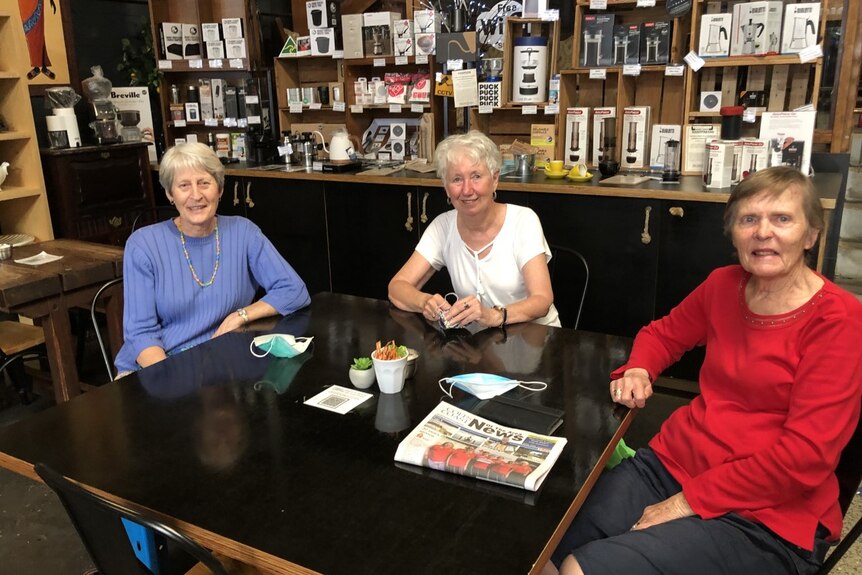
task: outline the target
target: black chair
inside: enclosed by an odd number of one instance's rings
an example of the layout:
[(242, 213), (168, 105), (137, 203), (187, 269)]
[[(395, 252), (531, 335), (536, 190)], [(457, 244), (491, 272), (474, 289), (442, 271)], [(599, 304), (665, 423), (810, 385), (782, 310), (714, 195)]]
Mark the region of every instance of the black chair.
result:
[(197, 564), (203, 564), (214, 575), (228, 575), (225, 569), (212, 553), (184, 535), (154, 518), (112, 502), (72, 482), (40, 462), (34, 468), (36, 472), (49, 487), (55, 491), (79, 534), (100, 575), (151, 575), (151, 571), (137, 557), (124, 527), (123, 519), (148, 528), (157, 534), (163, 542), (159, 550), (161, 556), (168, 558), (160, 564), (160, 575), (169, 575), (186, 572)]
[(123, 278), (114, 278), (101, 286), (94, 296), (90, 308), (90, 317), (104, 364), (110, 381), (114, 380), (114, 370), (112, 356), (101, 333), (101, 328), (98, 320), (97, 313), (101, 299), (109, 289), (123, 281)]
[(139, 228), (166, 220), (175, 216), (179, 213), (174, 205), (160, 205), (149, 209), (139, 212), (133, 221), (131, 229), (132, 233)]
[(589, 282), (589, 266), (586, 260), (580, 253), (573, 249), (555, 245), (551, 245), (552, 258), (549, 263), (549, 270), (552, 286), (555, 296), (554, 303), (559, 313), (563, 327), (577, 329), (581, 315)]
[(0, 385), (4, 373), (8, 373), (22, 404), (26, 405), (32, 402), (34, 397), (32, 391), (32, 381), (25, 371), (22, 362), (27, 360), (34, 359), (46, 360), (44, 332), (41, 327), (24, 324), (14, 321), (0, 321)]

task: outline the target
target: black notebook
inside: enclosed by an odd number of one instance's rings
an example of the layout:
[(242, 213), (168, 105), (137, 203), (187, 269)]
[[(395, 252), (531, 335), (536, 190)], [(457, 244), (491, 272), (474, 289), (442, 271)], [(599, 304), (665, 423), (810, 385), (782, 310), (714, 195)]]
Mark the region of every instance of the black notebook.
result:
[(482, 400), (471, 407), (463, 407), (474, 414), (488, 419), (502, 425), (545, 435), (550, 435), (559, 428), (562, 423), (565, 414), (562, 410), (539, 405), (503, 396), (499, 396), (486, 400)]

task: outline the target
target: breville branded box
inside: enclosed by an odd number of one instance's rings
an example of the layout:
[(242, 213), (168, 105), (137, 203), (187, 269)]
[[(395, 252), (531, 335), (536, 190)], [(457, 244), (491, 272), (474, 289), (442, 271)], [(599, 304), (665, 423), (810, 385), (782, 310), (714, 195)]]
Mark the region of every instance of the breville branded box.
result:
[(820, 2), (810, 3), (786, 4), (785, 10), (781, 44), (781, 53), (785, 54), (792, 53), (797, 53), (817, 43), (820, 17)]
[(344, 59), (356, 59), (364, 57), (364, 44), (362, 36), (363, 14), (346, 14), (342, 16), (343, 41)]
[(581, 48), (581, 65), (587, 67), (613, 66), (614, 58), (613, 41), (615, 18), (614, 14), (588, 14), (583, 17)]
[(183, 59), (183, 45), (182, 24), (169, 22), (165, 22), (161, 24), (162, 45), (164, 58), (168, 60), (178, 60)]
[[(616, 107), (597, 107), (593, 109), (592, 149), (591, 160), (593, 166), (597, 166), (606, 151), (606, 147), (612, 146), (616, 146)], [(607, 149), (608, 153), (612, 154), (613, 150)], [(614, 159), (612, 156), (608, 159)]]
[(182, 35), (183, 55), (185, 59), (201, 59), (202, 57), (200, 31), (197, 24), (184, 24), (182, 26)]
[(728, 13), (723, 13), (719, 14), (706, 14), (701, 17), (700, 36), (699, 40), (698, 53), (701, 58), (725, 57), (729, 55), (730, 51), (730, 38), (732, 27), (732, 14)]
[(652, 133), (650, 143), (650, 162), (649, 160), (650, 169), (654, 171), (661, 171), (664, 167), (666, 147), (668, 140), (674, 140), (681, 143), (681, 125), (659, 124), (652, 125)]
[(705, 148), (703, 178), (705, 187), (709, 189), (717, 189), (732, 187), (732, 175), (734, 151), (736, 150), (737, 141), (713, 140), (706, 144)]
[(667, 21), (653, 21), (641, 23), (640, 45), (640, 63), (645, 65), (658, 64), (665, 64), (669, 61), (671, 37), (671, 22)]
[(746, 138), (742, 140), (741, 176), (744, 178), (758, 171), (769, 167), (770, 144), (768, 140), (753, 138)]
[(773, 54), (778, 54), (780, 47), (781, 23), (784, 5), (782, 1), (769, 0), (736, 4), (733, 9), (733, 21), (730, 52), (730, 56), (743, 56)]
[(648, 161), (648, 136), (650, 107), (625, 107), (623, 113), (623, 131), (622, 135), (624, 147), (622, 151), (622, 168), (645, 168)]
[(589, 107), (572, 107), (566, 109), (566, 122), (565, 139), (563, 143), (563, 159), (565, 167), (571, 167), (577, 164), (582, 163), (586, 164), (588, 160), (589, 142)]

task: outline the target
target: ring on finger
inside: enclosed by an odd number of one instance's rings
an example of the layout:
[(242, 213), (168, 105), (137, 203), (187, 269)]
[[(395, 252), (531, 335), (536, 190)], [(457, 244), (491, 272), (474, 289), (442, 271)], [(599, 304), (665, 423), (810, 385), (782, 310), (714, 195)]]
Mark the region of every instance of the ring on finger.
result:
[(618, 387), (618, 388), (615, 389), (615, 397), (617, 398), (621, 398), (622, 393), (622, 389)]
[(464, 309), (468, 309), (470, 306), (470, 304), (466, 302), (464, 304)]

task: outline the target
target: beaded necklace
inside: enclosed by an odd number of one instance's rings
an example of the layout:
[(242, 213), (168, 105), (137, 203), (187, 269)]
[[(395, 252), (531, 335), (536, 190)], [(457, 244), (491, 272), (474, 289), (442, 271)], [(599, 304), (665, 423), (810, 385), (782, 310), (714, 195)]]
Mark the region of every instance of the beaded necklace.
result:
[(179, 221), (175, 222), (179, 232), (184, 255), (194, 279), (199, 286), (203, 288), (207, 287), (213, 284), (220, 265), (220, 238), (218, 224), (216, 218), (215, 227), (216, 253), (214, 268), (211, 278), (206, 282), (202, 282), (198, 276), (193, 266), (186, 246), (185, 237)]

